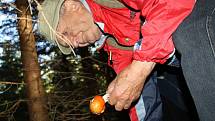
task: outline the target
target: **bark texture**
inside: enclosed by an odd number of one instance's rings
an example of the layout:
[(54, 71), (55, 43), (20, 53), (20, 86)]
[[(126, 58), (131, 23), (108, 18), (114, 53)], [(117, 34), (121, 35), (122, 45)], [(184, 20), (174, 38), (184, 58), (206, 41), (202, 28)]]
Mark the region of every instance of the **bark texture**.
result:
[[(22, 61), (23, 65), (24, 75), (24, 80), (26, 84), (26, 89), (28, 101), (28, 105), (29, 115), (30, 121), (49, 121), (48, 112), (46, 106), (46, 101), (44, 95), (45, 95), (44, 90), (41, 79), (40, 70), (39, 64), (38, 61), (37, 53), (35, 45), (35, 39), (34, 35), (32, 31), (32, 26), (31, 15), (29, 9), (27, 0), (16, 0), (16, 5), (18, 9), (22, 11), (23, 12), (18, 12), (18, 17), (23, 18), (18, 21), (18, 29), (20, 38), (21, 54)], [(25, 18), (27, 19), (22, 19)]]

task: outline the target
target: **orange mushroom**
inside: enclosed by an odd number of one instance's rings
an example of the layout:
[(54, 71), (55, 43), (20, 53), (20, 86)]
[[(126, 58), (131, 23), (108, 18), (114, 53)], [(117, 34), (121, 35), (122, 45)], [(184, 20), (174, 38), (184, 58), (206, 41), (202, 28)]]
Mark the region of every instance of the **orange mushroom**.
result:
[(90, 102), (90, 111), (94, 114), (100, 115), (100, 114), (104, 112), (105, 108), (105, 103), (106, 103), (108, 99), (107, 100), (108, 96), (107, 94), (103, 96), (103, 97), (98, 95), (93, 98)]

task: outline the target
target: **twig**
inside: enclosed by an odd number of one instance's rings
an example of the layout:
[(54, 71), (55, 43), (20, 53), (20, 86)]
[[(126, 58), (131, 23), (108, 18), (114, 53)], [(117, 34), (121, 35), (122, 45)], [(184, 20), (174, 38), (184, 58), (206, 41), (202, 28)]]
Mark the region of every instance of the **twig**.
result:
[(0, 81), (0, 86), (1, 84), (12, 85), (22, 85), (26, 83), (24, 83), (12, 82), (6, 82)]
[(17, 6), (12, 3), (8, 3), (11, 7), (16, 9), (18, 11), (22, 13), (22, 11), (16, 7)]

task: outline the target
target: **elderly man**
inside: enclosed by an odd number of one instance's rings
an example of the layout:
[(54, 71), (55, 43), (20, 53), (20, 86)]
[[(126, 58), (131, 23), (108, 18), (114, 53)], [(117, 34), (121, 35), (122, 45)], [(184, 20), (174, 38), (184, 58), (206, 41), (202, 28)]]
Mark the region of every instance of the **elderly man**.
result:
[[(109, 102), (110, 104), (115, 106), (116, 110), (129, 109), (130, 107), (130, 116), (132, 121), (144, 120), (149, 121), (161, 121), (161, 102), (158, 90), (156, 84), (156, 80), (153, 76), (146, 82), (147, 78), (151, 73), (157, 62), (162, 64), (173, 57), (174, 52), (174, 48), (171, 35), (182, 21), (191, 11), (194, 4), (194, 0), (150, 0), (138, 1), (120, 0), (122, 1), (114, 0), (66, 0), (46, 0), (43, 4), (42, 10), (40, 10), (40, 22), (39, 27), (42, 33), (50, 40), (54, 40), (64, 54), (69, 54), (71, 51), (71, 47), (79, 47), (86, 46), (98, 40), (104, 43), (104, 49), (109, 53), (109, 65), (115, 70), (118, 75), (111, 83), (106, 91), (110, 95)], [(145, 17), (145, 22), (141, 25), (141, 17)], [(137, 100), (136, 106), (131, 106), (132, 102)]]

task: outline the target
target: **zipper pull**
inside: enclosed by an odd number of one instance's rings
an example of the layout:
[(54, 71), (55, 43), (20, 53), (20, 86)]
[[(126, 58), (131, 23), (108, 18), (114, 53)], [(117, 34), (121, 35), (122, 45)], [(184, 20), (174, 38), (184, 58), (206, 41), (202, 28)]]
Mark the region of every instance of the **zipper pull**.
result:
[(110, 65), (114, 64), (113, 63), (112, 58), (112, 52), (110, 50), (109, 57)]

